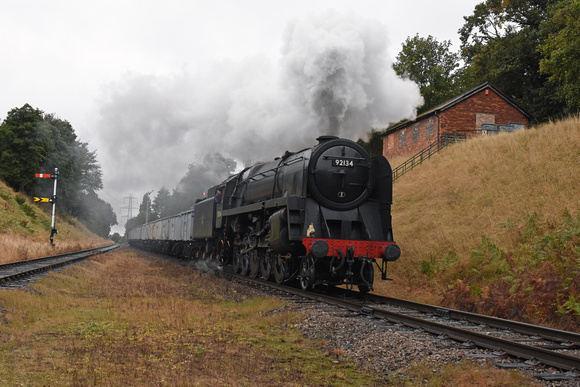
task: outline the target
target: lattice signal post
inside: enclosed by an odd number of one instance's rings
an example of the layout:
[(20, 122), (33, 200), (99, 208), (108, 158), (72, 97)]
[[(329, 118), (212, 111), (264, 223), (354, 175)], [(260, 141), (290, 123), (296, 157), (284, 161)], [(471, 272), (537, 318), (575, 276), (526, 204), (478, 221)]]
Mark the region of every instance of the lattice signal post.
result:
[(50, 174), (38, 173), (36, 175), (37, 178), (50, 178), (54, 180), (54, 184), (53, 195), (51, 198), (43, 198), (35, 197), (34, 200), (35, 202), (48, 203), (52, 203), (52, 212), (51, 227), (50, 242), (54, 247), (54, 235), (58, 233), (57, 229), (55, 227), (55, 209), (57, 196), (56, 195), (58, 175), (58, 168), (55, 168), (54, 174)]

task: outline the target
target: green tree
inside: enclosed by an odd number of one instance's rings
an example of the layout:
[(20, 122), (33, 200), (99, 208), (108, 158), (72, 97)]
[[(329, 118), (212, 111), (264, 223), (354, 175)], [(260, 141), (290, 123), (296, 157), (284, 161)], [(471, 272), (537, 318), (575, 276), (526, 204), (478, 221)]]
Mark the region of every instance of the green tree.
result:
[(128, 234), (128, 231), (140, 225), (144, 224), (144, 218), (139, 218), (141, 217), (137, 216), (130, 219), (128, 219), (125, 225), (125, 236), (129, 235)]
[(430, 35), (426, 38), (422, 38), (418, 34), (412, 38), (408, 37), (403, 45), (402, 51), (398, 54), (393, 67), (399, 76), (407, 77), (417, 83), (424, 99), (424, 105), (419, 109), (419, 113), (429, 110), (460, 93), (459, 85), (456, 81), (457, 71), (460, 65), (459, 60), (459, 54), (450, 51), (451, 41), (439, 42)]
[(148, 221), (152, 220), (150, 214), (151, 216), (152, 201), (150, 197), (150, 192), (143, 194), (143, 196), (142, 201), (139, 210), (139, 214), (143, 214), (144, 221), (143, 224), (148, 222)]
[(368, 134), (368, 141), (365, 141), (362, 139), (357, 140), (357, 144), (361, 146), (368, 152), (370, 156), (378, 156), (382, 155), (383, 149), (383, 141), (382, 132), (372, 129)]
[(117, 232), (116, 232), (110, 236), (110, 238), (113, 242), (117, 243), (121, 243), (121, 242), (123, 239), (121, 235)]
[(12, 109), (0, 126), (0, 178), (17, 191), (23, 191), (28, 194), (33, 194), (39, 184), (34, 174), (42, 172), (40, 169), (47, 157), (47, 153), (38, 132), (38, 124), (43, 120), (43, 112), (26, 104), (21, 108)]
[(87, 143), (78, 142), (77, 150), (82, 164), (80, 186), (82, 192), (86, 193), (99, 191), (103, 188), (101, 168), (97, 161), (96, 151), (89, 151)]
[(541, 27), (543, 34), (548, 38), (540, 45), (539, 50), (543, 57), (540, 61), (540, 72), (550, 75), (550, 80), (556, 84), (558, 96), (566, 105), (567, 113), (578, 113), (580, 105), (580, 0), (562, 0), (550, 7), (549, 12), (550, 18), (542, 22)]
[(168, 189), (163, 186), (158, 192), (152, 204), (152, 212), (151, 210), (152, 215), (151, 219), (157, 219), (162, 218), (169, 215), (167, 212), (168, 204), (170, 200), (171, 195)]
[[(38, 123), (37, 129), (46, 157), (39, 172), (50, 173), (54, 172), (55, 167), (59, 169), (58, 186), (58, 205), (62, 213), (64, 210), (71, 215), (76, 215), (76, 209), (78, 205), (80, 190), (80, 181), (82, 165), (76, 152), (77, 142), (77, 137), (72, 127), (69, 122), (58, 118), (53, 114), (45, 114), (42, 121)], [(47, 195), (52, 193), (52, 184), (44, 184), (49, 192), (43, 192)]]
[(52, 173), (58, 167), (57, 208), (59, 212), (75, 216), (92, 231), (106, 237), (111, 226), (116, 223), (116, 218), (112, 216), (107, 203), (98, 198), (96, 191), (102, 189), (102, 173), (96, 158), (96, 153), (88, 150), (88, 145), (79, 141), (70, 123), (57, 117), (53, 114), (47, 114), (26, 104), (21, 108), (12, 109), (5, 120), (0, 126), (0, 178), (17, 190), (41, 196), (50, 196), (53, 192), (53, 184), (42, 183), (35, 177), (35, 173)]
[(203, 197), (203, 193), (207, 191), (208, 188), (221, 182), (234, 172), (237, 163), (231, 158), (226, 158), (218, 152), (206, 155), (201, 163), (193, 163), (188, 166), (188, 170), (186, 174), (180, 181), (174, 190), (165, 208), (166, 213), (161, 216), (166, 216), (185, 211), (193, 207), (198, 199)]
[(58, 118), (53, 114), (46, 114), (38, 125), (38, 132), (47, 155), (42, 169), (47, 172), (53, 172), (55, 167), (59, 169), (58, 194), (58, 202), (61, 211), (77, 217), (87, 225), (95, 223), (89, 215), (92, 211), (86, 211), (93, 206), (100, 206), (99, 202), (91, 203), (93, 199), (97, 198), (96, 192), (102, 188), (102, 172), (96, 158), (96, 153), (89, 151), (88, 144), (78, 141), (74, 130), (68, 121)]
[(466, 72), (470, 78), (471, 86), (489, 81), (533, 114), (536, 120), (544, 121), (560, 113), (563, 107), (556, 94), (554, 85), (545, 74), (540, 74), (539, 67), (541, 56), (537, 49), (544, 39), (539, 26), (549, 18), (547, 7), (556, 0), (488, 0), (476, 6), (473, 15), (464, 18), (466, 22), (459, 31), (462, 44), (462, 56), (469, 68)]
[(81, 193), (81, 200), (84, 205), (82, 210), (82, 214), (79, 218), (87, 227), (91, 231), (100, 236), (105, 238), (109, 236), (111, 230), (111, 226), (117, 224), (116, 215), (111, 205), (99, 198), (95, 192)]

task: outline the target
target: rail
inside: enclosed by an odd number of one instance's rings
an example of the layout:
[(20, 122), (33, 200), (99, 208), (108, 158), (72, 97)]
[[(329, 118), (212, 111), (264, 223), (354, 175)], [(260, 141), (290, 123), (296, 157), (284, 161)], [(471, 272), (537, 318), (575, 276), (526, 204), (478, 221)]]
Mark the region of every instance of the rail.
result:
[[(531, 344), (525, 344), (525, 341), (533, 342), (538, 340), (536, 336), (561, 343), (566, 342), (572, 350), (580, 341), (580, 334), (482, 315), (471, 313), (373, 294), (364, 294), (335, 287), (329, 292), (308, 292), (285, 285), (277, 285), (266, 280), (248, 277), (225, 271), (216, 271), (218, 275), (257, 284), (305, 298), (322, 302), (365, 315), (384, 319), (395, 324), (401, 324), (416, 329), (420, 329), (438, 336), (483, 348), (503, 352), (516, 358), (526, 359), (563, 370), (571, 371), (570, 376), (573, 380), (577, 380), (580, 367), (580, 357), (571, 353), (559, 352)], [(505, 334), (512, 331), (531, 336), (523, 340), (515, 335)], [(403, 307), (405, 312), (390, 310), (389, 306)], [(481, 331), (476, 330), (483, 324), (488, 327)], [(460, 325), (453, 324), (454, 321), (467, 322)], [(361, 303), (356, 299), (368, 301)]]
[(68, 265), (93, 256), (97, 254), (101, 254), (120, 247), (117, 243), (112, 245), (104, 246), (87, 250), (27, 260), (8, 263), (0, 265), (0, 287), (15, 281), (25, 278), (63, 266)]

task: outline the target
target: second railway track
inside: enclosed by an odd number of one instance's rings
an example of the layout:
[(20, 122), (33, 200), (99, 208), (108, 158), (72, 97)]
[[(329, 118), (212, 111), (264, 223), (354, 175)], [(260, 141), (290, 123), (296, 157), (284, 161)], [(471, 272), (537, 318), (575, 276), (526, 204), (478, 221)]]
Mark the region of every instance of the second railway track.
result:
[(71, 253), (62, 254), (58, 255), (33, 259), (8, 263), (0, 265), (0, 286), (6, 286), (17, 281), (45, 272), (83, 260), (97, 254), (105, 253), (121, 246), (117, 244)]

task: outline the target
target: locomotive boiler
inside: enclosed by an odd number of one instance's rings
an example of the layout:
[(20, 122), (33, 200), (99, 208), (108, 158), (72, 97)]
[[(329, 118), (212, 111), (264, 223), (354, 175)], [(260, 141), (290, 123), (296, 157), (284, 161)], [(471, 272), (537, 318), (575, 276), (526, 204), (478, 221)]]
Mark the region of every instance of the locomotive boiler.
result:
[[(382, 156), (370, 157), (362, 147), (352, 141), (331, 136), (321, 136), (314, 147), (293, 153), (289, 152), (271, 162), (254, 165), (209, 189), (207, 198), (196, 203), (194, 211), (163, 219), (139, 227), (129, 232), (129, 243), (188, 258), (213, 260), (232, 267), (235, 272), (254, 277), (272, 278), (278, 283), (297, 281), (303, 290), (309, 289), (319, 284), (357, 286), (363, 293), (373, 289), (375, 265), (380, 271), (382, 279), (387, 279), (387, 263), (399, 259), (401, 249), (394, 243), (391, 220), (392, 186), (392, 171), (387, 159)], [(153, 235), (156, 229), (171, 228), (170, 222), (190, 231), (166, 232), (167, 236), (164, 241)]]

